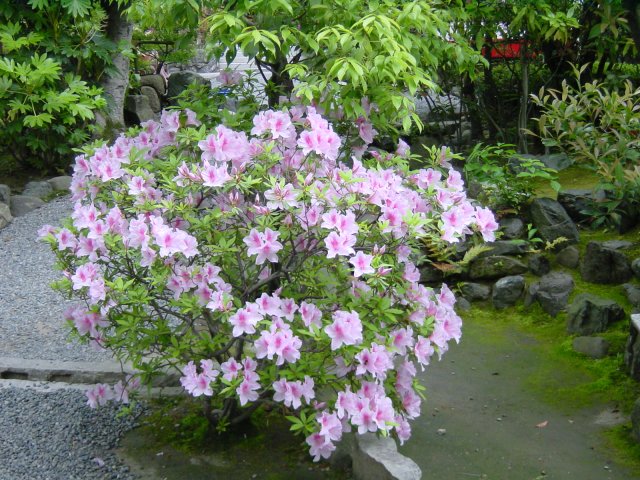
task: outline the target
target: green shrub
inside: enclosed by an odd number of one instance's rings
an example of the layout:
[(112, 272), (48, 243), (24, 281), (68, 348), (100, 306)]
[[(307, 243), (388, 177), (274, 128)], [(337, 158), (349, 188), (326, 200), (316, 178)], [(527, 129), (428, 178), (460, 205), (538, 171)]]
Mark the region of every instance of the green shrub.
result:
[(90, 86), (76, 75), (69, 73), (63, 74), (61, 63), (45, 53), (38, 53), (38, 48), (45, 36), (35, 32), (23, 34), (18, 23), (8, 23), (0, 26), (0, 39), (2, 46), (2, 55), (0, 59), (0, 139), (1, 149), (16, 159), (19, 164), (26, 165), (42, 171), (61, 169), (70, 163), (73, 147), (87, 141), (90, 133), (87, 121), (94, 119), (94, 110), (105, 105), (100, 89)]
[(629, 80), (625, 81), (622, 88), (616, 88), (597, 81), (583, 83), (580, 78), (587, 65), (574, 69), (576, 80), (574, 87), (564, 80), (561, 90), (541, 89), (539, 95), (532, 95), (534, 103), (542, 108), (542, 113), (537, 120), (539, 136), (545, 146), (556, 148), (566, 153), (578, 163), (594, 169), (600, 180), (599, 189), (606, 191), (606, 200), (593, 205), (589, 213), (594, 216), (594, 225), (598, 226), (607, 223), (618, 223), (621, 211), (635, 208), (640, 201), (640, 169), (638, 165), (640, 158), (640, 118), (637, 113), (640, 108), (640, 88), (635, 88)]

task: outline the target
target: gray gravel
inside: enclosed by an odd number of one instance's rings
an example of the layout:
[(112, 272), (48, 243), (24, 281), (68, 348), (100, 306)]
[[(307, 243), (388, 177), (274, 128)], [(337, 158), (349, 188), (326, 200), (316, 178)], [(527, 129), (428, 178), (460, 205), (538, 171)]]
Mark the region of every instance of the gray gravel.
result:
[[(86, 404), (86, 398), (82, 392), (68, 389), (46, 392), (29, 389), (0, 386), (0, 480), (58, 480), (135, 479), (128, 467), (119, 462), (112, 451), (121, 435), (135, 425), (135, 416), (116, 417), (117, 405), (109, 405), (92, 411)], [(140, 413), (141, 407), (136, 407), (136, 413)]]
[[(135, 479), (126, 466), (119, 462), (112, 451), (122, 434), (134, 426), (134, 417), (116, 418), (118, 405), (113, 404), (93, 410), (87, 406), (85, 394), (76, 388), (54, 389), (54, 384), (41, 384), (36, 388), (17, 388), (13, 380), (0, 380), (0, 480)], [(101, 361), (111, 359), (109, 354), (91, 347), (68, 342), (68, 331), (63, 318), (63, 312), (70, 303), (49, 287), (50, 283), (61, 276), (54, 266), (55, 258), (48, 245), (37, 241), (37, 231), (45, 224), (57, 225), (61, 219), (70, 215), (72, 208), (70, 197), (55, 200), (24, 216), (15, 218), (11, 224), (0, 231), (0, 356), (44, 360), (69, 361)]]
[(61, 219), (70, 215), (73, 207), (69, 196), (56, 199), (22, 217), (15, 218), (12, 223), (0, 231), (0, 356), (49, 360), (76, 361), (106, 360), (110, 358), (109, 354), (86, 345), (68, 344), (68, 334), (63, 317), (63, 312), (67, 306), (71, 304), (50, 288), (51, 282), (60, 278), (60, 273), (54, 269), (55, 258), (48, 245), (37, 240), (37, 231), (45, 224), (57, 225)]

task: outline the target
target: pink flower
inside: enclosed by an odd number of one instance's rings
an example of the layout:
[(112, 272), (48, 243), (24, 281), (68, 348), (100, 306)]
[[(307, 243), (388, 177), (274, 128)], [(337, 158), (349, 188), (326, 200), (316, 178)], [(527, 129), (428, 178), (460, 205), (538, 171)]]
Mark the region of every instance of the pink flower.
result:
[(342, 423), (338, 417), (336, 413), (328, 413), (327, 411), (323, 411), (317, 418), (320, 428), (319, 434), (324, 436), (332, 441), (338, 441), (341, 439), (343, 430)]
[(260, 386), (255, 380), (251, 381), (245, 378), (240, 385), (236, 390), (238, 396), (240, 401), (240, 405), (243, 406), (249, 402), (256, 401), (259, 397), (257, 390), (259, 390)]
[(344, 345), (356, 345), (362, 341), (362, 325), (357, 312), (336, 311), (332, 316), (333, 323), (325, 327), (325, 331), (331, 340), (331, 349), (335, 350)]
[(234, 380), (242, 369), (242, 365), (237, 362), (232, 356), (231, 358), (225, 362), (220, 365), (220, 367), (223, 373), (223, 378), (228, 381)]
[(214, 166), (210, 165), (209, 162), (205, 161), (203, 166), (200, 171), (200, 175), (203, 181), (203, 185), (209, 187), (221, 187), (231, 179), (230, 175), (228, 173), (226, 165)]
[(366, 254), (361, 251), (358, 251), (355, 256), (351, 257), (349, 261), (354, 267), (354, 277), (359, 277), (365, 274), (370, 274), (375, 272), (375, 269), (371, 265), (372, 260), (374, 256)]
[(279, 233), (267, 228), (264, 233), (259, 232), (253, 228), (248, 235), (242, 241), (249, 247), (247, 253), (251, 256), (256, 255), (256, 264), (259, 265), (263, 264), (265, 260), (267, 260), (272, 263), (277, 263), (278, 259), (277, 252), (283, 248), (283, 245), (279, 242), (277, 240)]
[(358, 124), (360, 138), (366, 143), (364, 144), (369, 144), (373, 142), (375, 136), (378, 132), (374, 129), (372, 123), (366, 120), (362, 117), (359, 117), (356, 121), (357, 126)]
[(257, 310), (239, 309), (236, 313), (229, 318), (229, 323), (234, 326), (232, 334), (234, 337), (238, 337), (244, 334), (252, 334), (256, 332), (255, 328), (258, 322), (262, 319), (262, 315)]
[(296, 133), (290, 117), (286, 112), (269, 110), (258, 113), (254, 119), (254, 126), (251, 131), (251, 135), (261, 135), (268, 132), (271, 139), (275, 140), (279, 138), (288, 139), (295, 137)]
[(63, 227), (58, 233), (54, 235), (58, 243), (58, 250), (62, 251), (66, 249), (75, 249), (77, 245), (77, 240), (73, 233), (69, 230)]
[(297, 201), (298, 193), (290, 182), (283, 186), (278, 183), (271, 189), (265, 191), (264, 195), (267, 200), (267, 207), (272, 210), (280, 209), (285, 210), (289, 207), (297, 207), (300, 203)]
[(99, 277), (97, 266), (93, 263), (89, 263), (79, 266), (75, 274), (71, 278), (73, 285), (73, 289), (76, 290), (80, 289), (84, 287), (90, 287), (93, 282)]
[(108, 401), (113, 399), (114, 395), (112, 390), (110, 386), (106, 384), (97, 384), (92, 388), (88, 389), (85, 393), (87, 397), (87, 403), (91, 408), (95, 408), (99, 405), (101, 406), (105, 405)]
[(495, 232), (499, 227), (491, 210), (487, 208), (476, 207), (475, 212), (475, 222), (485, 242), (491, 242), (495, 241)]
[(312, 324), (318, 327), (322, 327), (322, 313), (318, 307), (313, 304), (305, 302), (301, 302), (299, 310), (304, 324), (306, 327), (310, 327)]
[(306, 438), (306, 442), (310, 447), (310, 455), (314, 457), (314, 462), (318, 461), (322, 458), (329, 458), (336, 447), (326, 436), (316, 432)]
[(356, 238), (354, 235), (344, 234), (339, 234), (335, 232), (331, 232), (324, 240), (327, 251), (327, 258), (333, 258), (337, 256), (346, 256), (355, 254), (355, 250), (351, 247), (356, 244)]

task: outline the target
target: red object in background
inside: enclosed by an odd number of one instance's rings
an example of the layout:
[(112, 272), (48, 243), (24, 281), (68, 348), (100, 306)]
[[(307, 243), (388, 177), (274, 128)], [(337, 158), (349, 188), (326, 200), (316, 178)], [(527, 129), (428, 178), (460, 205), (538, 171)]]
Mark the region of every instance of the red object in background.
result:
[[(509, 59), (507, 60), (518, 59), (521, 57), (521, 51), (524, 44), (523, 40), (510, 41), (506, 40), (494, 40), (490, 53), (490, 60)], [(535, 56), (535, 52), (527, 51), (527, 57), (531, 58)], [(486, 58), (486, 52), (487, 48), (486, 46), (482, 48), (482, 53)]]

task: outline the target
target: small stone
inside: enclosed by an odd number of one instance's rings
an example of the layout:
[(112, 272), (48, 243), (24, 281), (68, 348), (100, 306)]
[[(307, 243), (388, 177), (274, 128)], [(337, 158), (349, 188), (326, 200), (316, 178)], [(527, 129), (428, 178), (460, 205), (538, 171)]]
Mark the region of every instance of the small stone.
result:
[(588, 282), (600, 284), (621, 284), (630, 280), (633, 274), (629, 259), (621, 252), (604, 247), (602, 243), (598, 242), (590, 242), (587, 246), (586, 252), (581, 265), (580, 272), (583, 279)]
[(521, 297), (524, 290), (525, 282), (524, 278), (520, 274), (515, 276), (508, 276), (500, 279), (494, 284), (492, 296), (492, 301), (495, 308), (500, 309), (515, 305), (518, 299)]
[(491, 293), (491, 288), (487, 285), (479, 283), (471, 282), (466, 282), (460, 286), (460, 291), (463, 297), (472, 302), (478, 300), (484, 301), (488, 299)]
[(445, 434), (446, 436), (447, 430), (443, 428), (439, 428), (436, 433), (439, 435), (444, 436)]
[(545, 255), (541, 254), (532, 254), (529, 258), (528, 264), (530, 272), (537, 276), (541, 276), (545, 275), (551, 271), (551, 265), (549, 259)]
[(4, 203), (0, 202), (0, 229), (1, 229), (7, 226), (12, 220), (13, 219), (9, 206)]
[(556, 255), (556, 262), (560, 265), (573, 269), (577, 268), (579, 265), (580, 256), (578, 248), (575, 246), (569, 246), (559, 251)]
[(525, 234), (525, 225), (523, 221), (519, 218), (515, 217), (509, 217), (500, 220), (500, 229), (503, 233), (503, 238), (509, 240), (522, 238)]
[(149, 120), (153, 120), (156, 116), (150, 106), (149, 98), (144, 95), (128, 95), (125, 100), (124, 111), (133, 117), (134, 121), (139, 124)]
[(68, 176), (58, 176), (52, 178), (48, 180), (48, 182), (54, 191), (67, 191), (70, 189), (72, 181), (72, 177)]
[(146, 96), (149, 100), (149, 105), (151, 109), (154, 113), (159, 113), (161, 110), (161, 105), (160, 98), (158, 94), (155, 89), (149, 86), (142, 86), (140, 90), (142, 95)]
[(567, 329), (569, 333), (575, 333), (581, 335), (590, 335), (595, 333), (604, 332), (611, 324), (624, 318), (625, 313), (621, 306), (614, 301), (598, 297), (584, 292), (574, 299), (574, 302), (569, 306), (567, 314)]
[(577, 352), (587, 356), (591, 358), (598, 359), (604, 358), (608, 353), (610, 346), (608, 341), (601, 337), (580, 336), (573, 339), (573, 349)]
[(640, 443), (640, 397), (635, 402), (632, 410), (631, 415), (632, 435), (637, 442)]
[(491, 257), (478, 258), (474, 259), (471, 263), (469, 271), (469, 277), (474, 280), (479, 279), (485, 279), (498, 278), (506, 276), (522, 274), (527, 272), (528, 268), (520, 261), (514, 258), (506, 256), (489, 256)]
[(637, 279), (640, 279), (640, 258), (635, 258), (631, 264), (632, 271), (634, 275)]
[(146, 86), (151, 87), (156, 91), (158, 95), (164, 95), (166, 91), (166, 82), (164, 78), (160, 75), (144, 75), (140, 77), (140, 84), (142, 88)]
[(608, 240), (610, 241), (605, 241), (601, 243), (604, 248), (608, 248), (614, 250), (623, 250), (631, 248), (633, 245), (633, 243), (629, 241), (621, 240)]
[(530, 286), (527, 297), (525, 300), (525, 306), (529, 306), (533, 301), (537, 301), (545, 312), (554, 317), (566, 308), (570, 294), (572, 293), (574, 286), (573, 278), (568, 274), (560, 272), (551, 272), (541, 278), (539, 282)]
[(628, 300), (635, 309), (640, 309), (640, 286), (633, 284), (628, 283), (623, 285), (623, 289), (624, 289)]
[(459, 310), (463, 311), (467, 311), (471, 309), (471, 305), (469, 301), (465, 298), (463, 297), (459, 297), (456, 302), (456, 306)]
[(41, 199), (50, 195), (53, 191), (52, 186), (46, 181), (32, 181), (27, 183), (22, 193), (23, 197), (24, 196), (36, 197)]
[(533, 225), (537, 228), (539, 234), (542, 239), (548, 242), (554, 242), (562, 237), (566, 239), (562, 246), (578, 243), (579, 239), (579, 234), (577, 228), (560, 203), (549, 198), (536, 198), (531, 204), (530, 211)]
[(10, 206), (11, 193), (10, 187), (8, 185), (4, 184), (0, 184), (0, 202), (4, 203), (9, 206)]
[(21, 195), (11, 197), (12, 199), (11, 206), (10, 210), (13, 217), (19, 217), (26, 214), (35, 209), (45, 204), (46, 203), (39, 198), (35, 197)]

